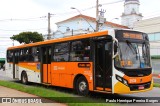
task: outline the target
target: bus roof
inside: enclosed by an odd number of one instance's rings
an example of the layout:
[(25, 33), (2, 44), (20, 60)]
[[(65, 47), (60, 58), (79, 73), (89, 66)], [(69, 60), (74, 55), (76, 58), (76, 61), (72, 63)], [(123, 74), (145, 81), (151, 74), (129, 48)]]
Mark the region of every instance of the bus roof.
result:
[(7, 50), (9, 50), (21, 48), (29, 47), (43, 45), (54, 43), (67, 41), (79, 39), (87, 38), (100, 36), (104, 35), (108, 35), (108, 31), (107, 30), (105, 31), (97, 32), (86, 34), (71, 36), (63, 38), (53, 39), (40, 42), (33, 43), (20, 45), (18, 46), (9, 47)]

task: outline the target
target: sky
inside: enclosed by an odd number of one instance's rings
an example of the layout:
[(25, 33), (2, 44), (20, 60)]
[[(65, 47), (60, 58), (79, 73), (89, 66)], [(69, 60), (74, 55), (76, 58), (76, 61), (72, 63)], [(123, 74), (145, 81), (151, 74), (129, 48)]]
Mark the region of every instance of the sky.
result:
[[(57, 30), (55, 23), (61, 21), (79, 14), (76, 10), (71, 9), (71, 7), (74, 7), (78, 9), (82, 14), (94, 17), (96, 16), (95, 10), (96, 0), (0, 0), (0, 58), (5, 57), (5, 54), (6, 48), (13, 45), (13, 41), (10, 40), (10, 37), (14, 35), (21, 33), (19, 32), (30, 31), (36, 31), (43, 34), (47, 34), (47, 25), (48, 27), (47, 15), (50, 11), (51, 15), (51, 31), (53, 32)], [(124, 10), (124, 0), (99, 0), (99, 4), (103, 6), (99, 8), (106, 10), (105, 17), (107, 21), (111, 21), (116, 23), (120, 23), (121, 20), (120, 17), (121, 15)], [(160, 8), (159, 3), (160, 5), (160, 0), (139, 0), (140, 2), (140, 13), (142, 13), (144, 19), (152, 18), (153, 17), (160, 16)], [(14, 45), (20, 45), (16, 42), (14, 42)], [(114, 18), (118, 18), (120, 19), (116, 20)]]

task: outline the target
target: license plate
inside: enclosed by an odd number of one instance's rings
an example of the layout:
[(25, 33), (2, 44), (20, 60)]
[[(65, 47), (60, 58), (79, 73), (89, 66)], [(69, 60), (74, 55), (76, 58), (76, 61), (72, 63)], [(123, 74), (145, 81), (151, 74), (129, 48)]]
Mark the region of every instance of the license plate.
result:
[(140, 90), (144, 89), (144, 86), (139, 86), (138, 89)]

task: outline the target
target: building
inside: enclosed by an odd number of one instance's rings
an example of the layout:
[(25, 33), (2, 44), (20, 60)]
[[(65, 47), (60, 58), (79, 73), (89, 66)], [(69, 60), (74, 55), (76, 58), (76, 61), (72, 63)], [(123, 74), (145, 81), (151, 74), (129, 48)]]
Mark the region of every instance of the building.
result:
[(152, 18), (139, 21), (134, 23), (134, 29), (138, 30), (143, 31), (149, 34), (150, 38), (151, 41), (155, 41), (160, 40), (160, 16), (158, 17), (156, 17)]
[(149, 37), (151, 48), (151, 55), (160, 55), (160, 17), (155, 17), (153, 18), (147, 19), (136, 22), (135, 21), (134, 28), (136, 30), (141, 31), (147, 33)]
[(133, 28), (135, 22), (140, 21), (138, 20), (142, 20), (142, 15), (139, 11), (139, 7), (140, 5), (139, 0), (125, 0), (124, 5), (124, 12), (122, 13), (121, 20), (121, 24), (125, 26), (128, 26), (129, 28)]
[[(64, 20), (60, 22), (57, 22), (56, 24), (58, 28), (58, 30), (54, 33), (53, 34), (52, 38), (57, 38), (69, 36), (74, 35), (82, 34), (87, 33), (91, 33), (95, 31), (96, 27), (96, 19), (92, 17), (80, 14), (80, 15), (75, 16), (68, 19)], [(128, 27), (114, 23), (110, 22), (106, 21), (108, 22), (104, 22), (106, 23), (100, 25), (99, 29), (100, 31), (102, 30), (111, 29), (115, 29), (113, 28), (118, 29), (116, 28), (124, 29), (128, 28)]]
[(152, 65), (154, 72), (154, 74), (160, 74), (160, 70), (159, 72), (160, 66), (160, 17), (156, 17), (148, 19), (147, 19), (136, 22), (135, 21), (134, 28), (136, 30), (141, 31), (147, 33), (149, 37), (150, 43), (150, 53), (152, 57)]

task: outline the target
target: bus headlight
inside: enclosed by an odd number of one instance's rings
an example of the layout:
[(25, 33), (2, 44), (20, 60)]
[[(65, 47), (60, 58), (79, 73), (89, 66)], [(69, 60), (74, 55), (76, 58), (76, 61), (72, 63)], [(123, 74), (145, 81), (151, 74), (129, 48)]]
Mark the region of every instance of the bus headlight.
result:
[(123, 78), (117, 75), (116, 74), (116, 79), (127, 86), (128, 86), (128, 84), (127, 80), (126, 80)]
[(116, 74), (116, 79), (121, 82), (123, 82), (122, 77), (121, 77), (117, 75)]
[(123, 83), (128, 86), (128, 84), (126, 80), (124, 79), (123, 78)]

